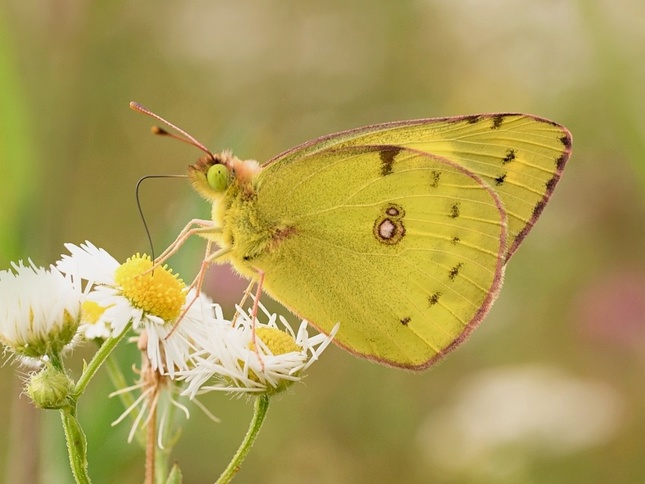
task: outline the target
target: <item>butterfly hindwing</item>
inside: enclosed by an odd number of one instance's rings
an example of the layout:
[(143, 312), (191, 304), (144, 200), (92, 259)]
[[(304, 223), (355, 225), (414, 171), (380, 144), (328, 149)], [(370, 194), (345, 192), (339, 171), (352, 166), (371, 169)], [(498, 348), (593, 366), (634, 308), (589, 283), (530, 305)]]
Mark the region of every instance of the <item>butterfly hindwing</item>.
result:
[(362, 146), (334, 146), (298, 157), (297, 164), (287, 157), (265, 167), (258, 180), (257, 210), (261, 217), (284, 227), (270, 249), (246, 262), (265, 273), (264, 290), (301, 316), (327, 333), (339, 320), (342, 325), (335, 342), (354, 353), (389, 365), (412, 368), (426, 367), (459, 343), (481, 320), (494, 300), (501, 284), (507, 240), (507, 216), (500, 196), (480, 177), (458, 163), (417, 149), (378, 144)]

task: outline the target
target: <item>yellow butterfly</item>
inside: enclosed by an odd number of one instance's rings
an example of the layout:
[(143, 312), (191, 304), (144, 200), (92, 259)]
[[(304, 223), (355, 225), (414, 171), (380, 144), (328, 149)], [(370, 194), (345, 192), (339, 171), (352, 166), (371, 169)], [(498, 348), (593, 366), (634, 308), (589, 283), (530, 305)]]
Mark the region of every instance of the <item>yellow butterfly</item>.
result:
[[(288, 150), (260, 166), (255, 161), (242, 161), (228, 152), (213, 154), (182, 130), (177, 130), (208, 154), (188, 169), (194, 188), (213, 205), (211, 221), (200, 221), (194, 233), (201, 233), (221, 247), (211, 258), (216, 263), (228, 262), (243, 275), (259, 282), (264, 291), (327, 334), (338, 321), (341, 325), (334, 342), (354, 354), (387, 365), (417, 370), (426, 368), (460, 344), (484, 318), (501, 289), (505, 265), (535, 223), (549, 199), (571, 154), (571, 135), (567, 129), (549, 120), (526, 114), (503, 113), (415, 120), (372, 125), (320, 137)], [(164, 120), (136, 104), (136, 109)]]

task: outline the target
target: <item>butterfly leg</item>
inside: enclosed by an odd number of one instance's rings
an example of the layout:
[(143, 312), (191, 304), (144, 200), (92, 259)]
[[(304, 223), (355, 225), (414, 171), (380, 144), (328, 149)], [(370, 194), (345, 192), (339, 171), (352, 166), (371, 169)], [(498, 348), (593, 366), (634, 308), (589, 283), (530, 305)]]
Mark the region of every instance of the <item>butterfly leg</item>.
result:
[(257, 280), (253, 280), (247, 289), (245, 296), (243, 297), (243, 301), (245, 301), (253, 284), (257, 284), (255, 293), (253, 299), (253, 304), (251, 313), (252, 329), (252, 344), (256, 355), (261, 365), (262, 370), (264, 371), (264, 364), (261, 356), (258, 350), (256, 331), (257, 316), (259, 307), (259, 301), (262, 293), (262, 289), (264, 280), (265, 272), (258, 268), (254, 268), (257, 274)]
[[(251, 294), (251, 290), (253, 286), (256, 282), (255, 280), (251, 280), (251, 281), (245, 290), (243, 294), (243, 296), (238, 306), (239, 308), (243, 308), (249, 295)], [(236, 309), (235, 313), (232, 320), (232, 326), (235, 327), (236, 325), (237, 318), (239, 315), (239, 311)]]
[(197, 275), (187, 290), (195, 289), (198, 294), (202, 286), (204, 277), (210, 262), (209, 258), (211, 254), (212, 246), (212, 241), (208, 240), (206, 249), (204, 257), (200, 265), (200, 269)]
[[(262, 369), (264, 369), (263, 363), (257, 349), (255, 327), (257, 319), (257, 315), (260, 296), (262, 291), (262, 287), (264, 279), (264, 271), (254, 268), (258, 274), (257, 282), (255, 279), (251, 281), (244, 292), (244, 294), (238, 306), (242, 309), (251, 291), (253, 285), (257, 283), (257, 288), (254, 297), (254, 302), (251, 317), (252, 315), (252, 343), (255, 349), (255, 352), (262, 365)], [(201, 287), (206, 269), (210, 263), (228, 253), (231, 249), (221, 249), (211, 254), (206, 256), (202, 263), (202, 267), (198, 276), (200, 279), (198, 283), (198, 287)], [(238, 314), (237, 308), (232, 320), (232, 326), (235, 327)], [(207, 255), (210, 248), (210, 242), (207, 251)]]
[(209, 220), (193, 219), (182, 229), (176, 239), (155, 259), (155, 267), (161, 264), (178, 251), (181, 246), (185, 243), (187, 239), (194, 235), (208, 233), (215, 233), (219, 232), (219, 228), (214, 227), (213, 222)]
[(208, 259), (210, 255), (212, 247), (212, 241), (209, 240), (207, 244), (206, 252), (201, 264), (198, 274), (188, 288), (188, 292), (193, 289), (195, 289), (194, 297), (188, 302), (170, 331), (163, 340), (167, 340), (173, 333), (178, 326), (180, 322), (195, 302), (199, 297), (205, 274), (210, 263)]
[[(156, 257), (151, 268), (141, 274), (141, 275), (145, 275), (153, 271), (178, 251), (181, 246), (185, 243), (188, 238), (194, 235), (214, 233), (219, 233), (220, 229), (213, 226), (213, 222), (208, 220), (193, 219), (183, 228), (177, 238), (164, 250), (160, 256)], [(197, 228), (193, 226), (197, 224)]]
[(258, 275), (257, 285), (253, 303), (252, 311), (253, 335), (253, 342), (255, 345), (255, 325), (257, 320), (257, 316), (259, 304), (260, 296), (261, 296), (265, 273), (263, 271), (256, 268)]
[(263, 371), (264, 369), (264, 365), (256, 343), (256, 331), (255, 331), (259, 306), (259, 300), (261, 295), (264, 278), (264, 271), (254, 268), (257, 274), (257, 278), (252, 279), (243, 294), (243, 296), (240, 302), (237, 306), (236, 311), (232, 319), (232, 326), (235, 327), (240, 311), (244, 311), (244, 306), (248, 298), (252, 293), (252, 288), (257, 283), (257, 287), (253, 296), (253, 304), (251, 313), (252, 335), (252, 339), (251, 341), (256, 355), (261, 364)]
[(165, 336), (164, 340), (167, 340), (175, 331), (190, 308), (198, 298), (206, 271), (211, 262), (231, 251), (229, 248), (218, 250), (210, 254), (212, 243), (210, 240), (207, 245), (206, 254), (202, 262), (197, 276), (193, 282), (189, 287), (189, 289), (196, 288), (195, 295), (187, 305), (177, 319), (169, 333)]

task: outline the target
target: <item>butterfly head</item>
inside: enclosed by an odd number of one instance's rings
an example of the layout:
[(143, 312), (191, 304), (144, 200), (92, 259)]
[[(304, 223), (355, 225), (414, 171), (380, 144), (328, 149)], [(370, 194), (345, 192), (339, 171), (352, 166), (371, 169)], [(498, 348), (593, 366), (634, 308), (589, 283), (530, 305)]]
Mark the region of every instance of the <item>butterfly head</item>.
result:
[(252, 192), (252, 183), (255, 177), (262, 169), (255, 160), (243, 161), (232, 155), (231, 151), (224, 151), (218, 154), (213, 153), (194, 137), (180, 128), (136, 102), (130, 102), (130, 108), (136, 111), (149, 116), (163, 123), (179, 134), (174, 134), (158, 126), (153, 126), (152, 130), (153, 134), (169, 137), (190, 144), (207, 154), (200, 158), (197, 163), (189, 166), (189, 176), (195, 189), (205, 198), (209, 200), (218, 199), (234, 183)]
[(254, 179), (261, 169), (260, 165), (254, 160), (241, 160), (228, 151), (223, 152), (201, 157), (195, 164), (189, 166), (188, 170), (190, 179), (195, 190), (202, 196), (208, 200), (212, 201), (219, 198), (234, 183), (240, 186), (250, 186)]

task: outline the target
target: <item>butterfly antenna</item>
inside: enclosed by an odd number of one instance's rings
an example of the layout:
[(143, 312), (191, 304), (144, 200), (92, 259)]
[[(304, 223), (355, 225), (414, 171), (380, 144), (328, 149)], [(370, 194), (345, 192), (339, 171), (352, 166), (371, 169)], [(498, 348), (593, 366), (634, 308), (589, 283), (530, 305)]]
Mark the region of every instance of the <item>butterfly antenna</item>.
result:
[(204, 152), (212, 158), (214, 158), (213, 153), (209, 150), (199, 141), (185, 131), (136, 102), (130, 102), (129, 104), (130, 108), (136, 111), (149, 116), (163, 123), (178, 132), (181, 136), (170, 133), (162, 128), (155, 125), (152, 129), (153, 134), (165, 136), (173, 138), (191, 145), (199, 149)]
[(151, 251), (151, 258), (154, 264), (155, 257), (155, 253), (154, 246), (151, 235), (142, 206), (140, 196), (140, 190), (142, 182), (149, 179), (162, 178), (186, 178), (186, 175), (146, 175), (139, 179), (136, 185), (135, 194), (137, 206), (146, 234)]

